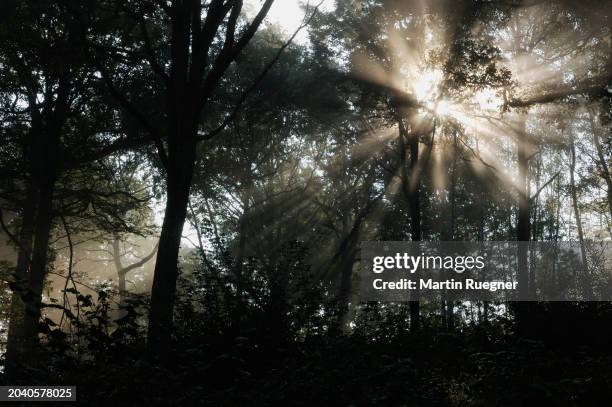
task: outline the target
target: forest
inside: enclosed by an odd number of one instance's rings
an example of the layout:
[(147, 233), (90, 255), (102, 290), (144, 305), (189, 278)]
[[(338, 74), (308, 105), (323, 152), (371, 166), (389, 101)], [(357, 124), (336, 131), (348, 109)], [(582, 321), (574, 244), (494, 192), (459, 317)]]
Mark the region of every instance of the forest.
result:
[[(447, 297), (389, 301), (367, 301), (360, 289), (364, 242), (527, 242), (572, 244), (597, 292), (612, 293), (612, 265), (603, 261), (594, 246), (612, 241), (612, 0), (1, 0), (0, 5), (0, 386), (76, 386), (76, 402), (53, 402), (49, 405), (125, 406), (605, 406), (612, 401), (612, 302), (575, 299), (560, 301), (466, 301)], [(519, 253), (519, 289), (537, 291), (538, 264)]]

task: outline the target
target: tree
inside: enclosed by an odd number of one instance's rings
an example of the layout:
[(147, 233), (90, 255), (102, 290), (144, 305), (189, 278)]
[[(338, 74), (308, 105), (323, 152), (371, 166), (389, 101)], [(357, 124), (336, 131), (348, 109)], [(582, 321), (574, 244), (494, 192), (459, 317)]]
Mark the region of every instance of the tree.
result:
[[(10, 176), (11, 184), (4, 192), (3, 205), (21, 216), (19, 231), (12, 239), (18, 250), (18, 256), (13, 287), (12, 313), (7, 356), (7, 371), (12, 375), (17, 360), (36, 360), (36, 355), (42, 291), (49, 263), (49, 244), (57, 215), (63, 211), (62, 202), (74, 197), (75, 183), (70, 183), (68, 174), (86, 170), (89, 163), (114, 152), (126, 144), (117, 128), (113, 105), (103, 103), (104, 97), (99, 91), (98, 80), (88, 64), (79, 39), (79, 24), (73, 17), (68, 2), (5, 3), (3, 13), (20, 23), (16, 26), (4, 19), (0, 27), (2, 47), (1, 57), (3, 68), (2, 81), (8, 85), (2, 92), (4, 127), (6, 146), (12, 152), (3, 158), (2, 168)], [(81, 196), (105, 200), (93, 189), (80, 190)], [(61, 192), (57, 186), (71, 185)]]
[[(128, 19), (132, 18), (140, 30), (140, 41), (131, 44), (130, 52), (142, 54), (159, 83), (165, 105), (163, 112), (163, 131), (159, 132), (151, 119), (141, 112), (125, 90), (115, 84), (107, 69), (99, 65), (111, 91), (126, 110), (130, 112), (151, 135), (156, 142), (159, 158), (164, 167), (166, 182), (166, 204), (155, 268), (150, 310), (148, 344), (152, 355), (161, 356), (170, 349), (171, 327), (178, 272), (177, 263), (181, 236), (186, 215), (194, 168), (197, 158), (197, 144), (208, 136), (200, 134), (201, 117), (211, 106), (211, 101), (227, 69), (237, 58), (250, 41), (271, 7), (273, 0), (266, 0), (250, 24), (241, 22), (242, 0), (229, 1), (215, 0), (205, 3), (199, 0), (175, 1), (169, 5), (158, 1), (150, 8), (151, 3), (134, 2), (127, 4), (114, 4)], [(159, 54), (167, 57), (167, 63), (158, 61)], [(99, 44), (103, 48), (112, 49), (110, 44)], [(165, 37), (169, 39), (168, 48), (164, 44)]]

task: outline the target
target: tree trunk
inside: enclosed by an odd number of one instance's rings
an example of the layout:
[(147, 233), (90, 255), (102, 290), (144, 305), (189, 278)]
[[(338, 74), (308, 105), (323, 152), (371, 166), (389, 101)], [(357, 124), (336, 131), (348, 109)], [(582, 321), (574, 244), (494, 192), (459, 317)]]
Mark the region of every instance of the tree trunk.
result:
[[(163, 71), (166, 94), (167, 153), (160, 136), (156, 140), (161, 161), (166, 167), (166, 186), (167, 200), (154, 273), (147, 339), (149, 355), (155, 358), (169, 354), (171, 338), (173, 311), (178, 274), (177, 263), (183, 226), (185, 221), (196, 156), (197, 135), (202, 111), (228, 68), (250, 41), (271, 7), (273, 0), (266, 0), (253, 20), (242, 33), (241, 38), (236, 38), (237, 23), (242, 10), (243, 1), (227, 2), (214, 0), (205, 4), (198, 1), (172, 1), (170, 8), (170, 62), (169, 73), (159, 67), (153, 69)], [(214, 59), (210, 58), (209, 51), (218, 37), (217, 33), (226, 38)], [(207, 17), (202, 21), (204, 13)]]
[[(411, 232), (411, 240), (414, 242), (421, 241), (421, 224), (420, 201), (420, 180), (419, 157), (419, 135), (413, 132), (408, 141), (408, 145), (410, 153), (410, 174), (409, 185)], [(410, 302), (410, 317), (411, 321), (410, 328), (413, 333), (420, 329), (420, 312), (419, 291), (415, 289), (414, 294), (416, 299)], [(415, 277), (418, 281), (419, 275), (417, 270)]]
[(28, 357), (31, 361), (35, 361), (34, 351), (38, 343), (39, 322), (41, 313), (42, 292), (47, 270), (48, 251), (53, 219), (53, 193), (56, 176), (55, 170), (52, 165), (48, 165), (46, 173), (39, 187), (38, 210), (34, 232), (34, 245), (32, 251), (31, 264), (30, 271), (28, 301), (26, 301), (26, 311), (24, 321), (24, 341), (26, 345), (31, 347), (30, 357)]
[(593, 135), (593, 142), (597, 152), (598, 159), (598, 163), (597, 163), (601, 170), (601, 175), (604, 180), (606, 184), (607, 190), (607, 201), (610, 218), (609, 217), (609, 222), (612, 222), (612, 177), (610, 173), (606, 158), (603, 150), (600, 138), (598, 129), (596, 127), (595, 122), (593, 118), (593, 114), (589, 109), (589, 115), (592, 133)]
[[(530, 234), (530, 207), (528, 186), (529, 156), (529, 146), (526, 129), (526, 124), (527, 114), (524, 112), (518, 112), (518, 127), (516, 132), (518, 179), (517, 179), (518, 207), (516, 234), (516, 238), (518, 246), (517, 251), (517, 269), (518, 294), (521, 301), (527, 301), (530, 295), (529, 284), (529, 264), (528, 259)], [(516, 313), (517, 332), (521, 335), (525, 336), (529, 335), (532, 330), (532, 308), (530, 303), (526, 302), (520, 302), (513, 305)]]
[[(457, 132), (455, 131), (453, 135), (453, 155), (451, 169), (451, 180), (449, 196), (450, 210), (450, 219), (448, 231), (445, 240), (454, 241), (455, 237), (456, 209), (456, 186), (457, 154), (458, 154), (457, 147)], [(445, 315), (444, 319), (446, 324), (445, 325), (448, 330), (454, 330), (454, 300), (451, 298), (447, 298), (449, 293), (445, 290), (443, 294), (446, 298), (441, 301), (446, 304), (442, 308)]]
[(159, 243), (153, 248), (151, 252), (136, 262), (126, 266), (124, 266), (121, 260), (122, 255), (120, 249), (120, 240), (119, 236), (114, 236), (112, 243), (113, 252), (112, 253), (113, 260), (117, 275), (118, 280), (119, 300), (119, 308), (116, 316), (117, 320), (127, 314), (121, 310), (121, 306), (124, 305), (128, 294), (126, 285), (128, 272), (143, 266), (155, 256)]
[[(39, 322), (41, 313), (42, 291), (47, 271), (48, 250), (54, 215), (53, 208), (53, 198), (56, 181), (60, 172), (60, 145), (64, 122), (68, 115), (69, 105), (68, 101), (69, 93), (67, 77), (58, 79), (55, 99), (46, 95), (41, 110), (38, 111), (35, 92), (31, 92), (28, 96), (30, 110), (31, 128), (27, 140), (31, 149), (28, 164), (30, 171), (29, 188), (26, 206), (24, 207), (23, 229), (20, 234), (24, 244), (18, 256), (17, 272), (22, 278), (27, 275), (26, 271), (29, 264), (29, 275), (27, 281), (27, 291), (23, 297), (24, 307), (23, 319), (19, 313), (19, 309), (14, 309), (17, 313), (11, 320), (14, 341), (18, 341), (16, 352), (10, 355), (10, 364), (14, 364), (14, 356), (27, 364), (34, 365), (41, 362), (35, 353), (38, 349)], [(31, 247), (31, 253), (24, 252)]]
[(118, 278), (119, 302), (119, 306), (118, 311), (116, 317), (118, 319), (122, 318), (125, 314), (122, 309), (122, 307), (125, 303), (127, 297), (126, 296), (127, 291), (126, 282), (127, 273), (121, 269), (117, 274)]
[(554, 251), (555, 257), (552, 263), (552, 271), (550, 285), (550, 289), (552, 293), (558, 293), (557, 286), (557, 263), (559, 247), (557, 243), (558, 243), (560, 235), (560, 220), (561, 210), (561, 177), (557, 177), (556, 184), (556, 202), (555, 221), (553, 235), (552, 239), (555, 243), (555, 247)]
[[(400, 171), (402, 190), (408, 203), (409, 209), (411, 237), (411, 242), (421, 241), (420, 201), (419, 144), (419, 136), (413, 127), (410, 135), (404, 123), (404, 119), (400, 116), (397, 120), (399, 129), (400, 157)], [(412, 290), (412, 298), (409, 302), (410, 328), (411, 332), (417, 332), (420, 328), (420, 315), (419, 290)], [(414, 278), (418, 281), (419, 275), (418, 271), (414, 273)], [(408, 154), (411, 161), (408, 164)]]
[(530, 216), (529, 199), (527, 187), (527, 180), (529, 164), (528, 147), (528, 143), (526, 131), (526, 113), (519, 113), (519, 125), (517, 133), (517, 152), (518, 174), (517, 186), (518, 194), (518, 210), (517, 227), (518, 255), (518, 273), (519, 297), (523, 299), (527, 298), (529, 293), (528, 256), (528, 242), (530, 239)]
[(155, 359), (169, 354), (171, 339), (173, 312), (178, 274), (177, 265), (182, 232), (186, 216), (192, 177), (195, 161), (195, 128), (186, 140), (179, 140), (180, 145), (172, 147), (168, 157), (167, 180), (167, 199), (154, 272), (154, 277), (151, 295), (151, 304), (147, 340), (149, 352)]
[(332, 266), (339, 261), (340, 278), (340, 282), (338, 294), (338, 317), (336, 323), (339, 331), (346, 331), (350, 313), (351, 285), (355, 258), (358, 247), (363, 225), (382, 198), (382, 194), (376, 198), (368, 202), (356, 215), (350, 230), (346, 236), (342, 241), (332, 261)]
[[(400, 172), (403, 192), (409, 206), (409, 210), (411, 234), (411, 241), (416, 242), (421, 240), (422, 233), (421, 228), (420, 205), (420, 187), (419, 136), (415, 128), (411, 129), (410, 135), (404, 123), (404, 119), (400, 116), (397, 120), (399, 129), (400, 155)], [(420, 329), (420, 315), (419, 290), (412, 291), (413, 299), (409, 301), (410, 325), (410, 329), (413, 333)], [(419, 275), (418, 271), (414, 274), (414, 278), (418, 280)], [(406, 162), (410, 154), (410, 163)], [(405, 171), (407, 166), (410, 171)]]
[(5, 358), (5, 376), (11, 380), (15, 380), (19, 372), (19, 364), (24, 358), (27, 348), (24, 344), (24, 333), (26, 308), (24, 298), (27, 292), (28, 278), (31, 257), (36, 200), (36, 191), (31, 181), (26, 194), (22, 216), (22, 224), (19, 236), (19, 243), (17, 263), (15, 270), (15, 280), (11, 299), (10, 318), (7, 341), (7, 348)]
[(342, 254), (340, 265), (340, 283), (338, 295), (339, 311), (337, 324), (340, 331), (344, 332), (347, 330), (350, 316), (351, 287), (356, 247), (357, 241), (352, 241), (348, 242), (348, 246)]
[(119, 300), (119, 304), (123, 304), (125, 300), (126, 282), (126, 274), (123, 269), (124, 268), (121, 262), (120, 244), (120, 240), (118, 236), (114, 236), (112, 243), (113, 253), (113, 260), (117, 275), (118, 279)]
[(570, 192), (572, 200), (572, 205), (576, 221), (576, 225), (579, 241), (584, 275), (582, 283), (583, 285), (583, 292), (587, 297), (592, 293), (591, 286), (591, 282), (588, 265), (588, 258), (586, 250), (580, 210), (579, 207), (577, 195), (577, 190), (575, 182), (575, 175), (576, 155), (574, 138), (570, 135)]
[(232, 320), (235, 327), (236, 332), (240, 331), (241, 324), (245, 311), (245, 303), (244, 296), (245, 292), (244, 269), (244, 257), (246, 248), (247, 236), (247, 223), (250, 209), (249, 202), (249, 190), (251, 187), (250, 183), (247, 183), (242, 195), (242, 199), (243, 213), (239, 220), (239, 231), (237, 253), (236, 251), (234, 270), (234, 275), (236, 287), (236, 303), (234, 308)]
[[(539, 212), (538, 208), (539, 204), (539, 193), (532, 200), (530, 199), (531, 193), (530, 184), (528, 181), (527, 186), (527, 196), (529, 200), (530, 228), (530, 234), (531, 234), (529, 246), (530, 250), (533, 246), (533, 242), (538, 241), (538, 220)], [(529, 256), (529, 284), (528, 282), (529, 290), (529, 296), (531, 299), (536, 298), (536, 256)], [(539, 156), (536, 160), (534, 181), (535, 183), (535, 190), (539, 191), (540, 186), (541, 166), (541, 160)]]

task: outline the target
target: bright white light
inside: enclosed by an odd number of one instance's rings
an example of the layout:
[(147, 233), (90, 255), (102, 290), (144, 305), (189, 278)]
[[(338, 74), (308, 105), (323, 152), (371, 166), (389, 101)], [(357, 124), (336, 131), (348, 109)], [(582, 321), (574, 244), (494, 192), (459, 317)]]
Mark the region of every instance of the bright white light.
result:
[(499, 110), (503, 104), (503, 100), (499, 97), (493, 89), (488, 88), (486, 89), (480, 90), (474, 94), (473, 99), (478, 106), (481, 110), (490, 111), (495, 111)]
[[(300, 26), (303, 22), (304, 18), (304, 11), (300, 4), (308, 4), (311, 9), (318, 4), (320, 0), (279, 0), (274, 1), (266, 17), (266, 22), (279, 25), (283, 30), (287, 36), (292, 35)], [(259, 0), (247, 0), (245, 3), (247, 14), (252, 18), (255, 13), (261, 8), (263, 1)], [(295, 39), (295, 43), (303, 44), (308, 41), (308, 29), (304, 28), (298, 34)], [(319, 8), (322, 11), (330, 11), (333, 7), (333, 0), (325, 0)]]
[(433, 69), (435, 70), (427, 71), (423, 72), (419, 77), (414, 79), (412, 83), (412, 89), (414, 94), (418, 101), (422, 101), (421, 102), (435, 99), (435, 94), (439, 85), (443, 78), (443, 72), (439, 69)]
[(450, 114), (452, 106), (451, 103), (446, 100), (440, 100), (442, 101), (438, 102), (434, 109), (436, 115), (444, 116)]

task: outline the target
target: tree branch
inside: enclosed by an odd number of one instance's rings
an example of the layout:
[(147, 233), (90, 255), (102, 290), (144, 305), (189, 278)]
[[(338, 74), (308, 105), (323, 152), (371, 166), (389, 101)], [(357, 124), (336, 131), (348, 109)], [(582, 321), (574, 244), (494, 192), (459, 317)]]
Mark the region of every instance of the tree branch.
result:
[[(266, 0), (253, 21), (236, 44), (230, 47), (225, 47), (229, 44), (224, 43), (224, 47), (204, 81), (202, 89), (200, 101), (201, 107), (206, 103), (221, 78), (228, 67), (249, 42), (259, 27), (261, 23), (267, 14), (274, 0)], [(230, 29), (231, 17), (227, 28)], [(233, 32), (229, 38), (233, 38)], [(241, 5), (241, 0), (238, 0)]]
[(566, 97), (578, 95), (603, 96), (611, 96), (612, 92), (609, 87), (606, 87), (606, 83), (611, 79), (607, 77), (602, 79), (601, 83), (582, 86), (577, 88), (575, 87), (567, 88), (539, 95), (524, 99), (514, 99), (508, 102), (507, 106), (516, 108), (529, 107), (539, 104), (543, 104), (554, 103)]
[(125, 275), (131, 271), (137, 268), (141, 267), (154, 257), (158, 249), (159, 245), (159, 241), (158, 241), (155, 246), (150, 253), (139, 261), (121, 269), (117, 272), (120, 274)]
[(560, 172), (558, 172), (554, 175), (544, 184), (536, 191), (534, 195), (533, 195), (528, 199), (531, 201), (538, 197), (538, 196), (544, 188), (550, 184), (558, 175), (559, 177)]
[(325, 0), (322, 0), (313, 10), (311, 14), (308, 18), (304, 17), (302, 24), (297, 28), (286, 42), (282, 45), (269, 63), (265, 67), (248, 89), (244, 91), (231, 113), (224, 120), (218, 127), (206, 134), (200, 135), (196, 139), (200, 141), (213, 139), (212, 138), (222, 131), (234, 120), (249, 95), (256, 89), (267, 74), (273, 67), (277, 63), (285, 49), (292, 43), (299, 32), (304, 28), (308, 26), (318, 10), (318, 9)]

